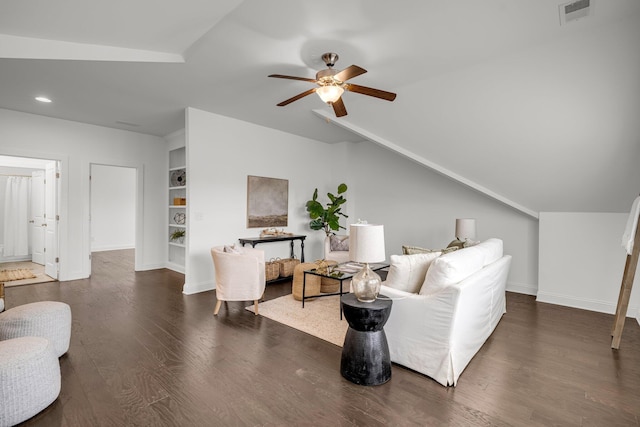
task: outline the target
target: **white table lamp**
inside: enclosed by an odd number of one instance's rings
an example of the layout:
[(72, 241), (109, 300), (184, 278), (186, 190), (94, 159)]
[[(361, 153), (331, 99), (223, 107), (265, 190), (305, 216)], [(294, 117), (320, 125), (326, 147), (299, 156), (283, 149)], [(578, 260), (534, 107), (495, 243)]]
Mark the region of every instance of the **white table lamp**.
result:
[(352, 278), (352, 285), (354, 293), (357, 299), (362, 302), (371, 302), (375, 301), (379, 293), (382, 280), (379, 275), (370, 269), (369, 263), (381, 262), (386, 260), (384, 238), (384, 230), (383, 225), (363, 224), (352, 224), (350, 227), (350, 241), (349, 254), (350, 260), (361, 263), (364, 263), (364, 267)]
[(463, 218), (461, 219), (456, 219), (456, 223), (455, 236), (459, 241), (474, 240), (476, 237), (476, 220), (473, 218)]

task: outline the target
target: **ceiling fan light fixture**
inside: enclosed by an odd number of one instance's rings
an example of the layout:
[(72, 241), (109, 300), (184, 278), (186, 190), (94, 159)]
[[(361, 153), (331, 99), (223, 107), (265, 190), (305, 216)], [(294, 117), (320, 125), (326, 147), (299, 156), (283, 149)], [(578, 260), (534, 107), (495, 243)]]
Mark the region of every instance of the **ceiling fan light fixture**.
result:
[(341, 96), (344, 92), (344, 90), (341, 86), (335, 85), (328, 85), (322, 86), (316, 89), (316, 92), (322, 100), (322, 101), (326, 103), (331, 104), (337, 101)]

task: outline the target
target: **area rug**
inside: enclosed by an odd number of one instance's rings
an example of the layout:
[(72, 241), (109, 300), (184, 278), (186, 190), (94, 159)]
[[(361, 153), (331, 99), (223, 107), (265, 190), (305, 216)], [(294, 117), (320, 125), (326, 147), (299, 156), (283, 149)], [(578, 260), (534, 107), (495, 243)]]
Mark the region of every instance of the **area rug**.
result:
[(13, 262), (3, 263), (1, 271), (5, 272), (9, 271), (12, 272), (19, 270), (24, 273), (25, 278), (9, 280), (4, 280), (0, 274), (0, 282), (5, 282), (5, 288), (26, 285), (51, 282), (53, 282), (57, 280), (45, 274), (45, 269), (44, 265), (41, 265), (27, 261), (20, 261), (18, 262)]
[[(348, 327), (346, 320), (340, 318), (339, 296), (329, 296), (305, 300), (304, 310), (301, 302), (296, 300), (290, 294), (275, 299), (259, 303), (258, 314), (327, 341), (341, 347)], [(245, 309), (254, 313), (254, 306), (250, 305)]]
[(31, 270), (27, 269), (14, 269), (10, 270), (4, 269), (0, 271), (0, 282), (6, 282), (27, 279), (35, 278), (36, 277)]

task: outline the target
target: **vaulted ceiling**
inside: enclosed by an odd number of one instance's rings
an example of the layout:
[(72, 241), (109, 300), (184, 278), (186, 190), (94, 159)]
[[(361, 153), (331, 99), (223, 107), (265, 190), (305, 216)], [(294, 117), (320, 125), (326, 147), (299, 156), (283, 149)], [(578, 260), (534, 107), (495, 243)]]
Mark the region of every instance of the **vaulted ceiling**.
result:
[[(0, 3), (0, 108), (14, 110), (162, 136), (184, 127), (184, 107), (192, 107), (331, 143), (369, 139), (518, 206), (525, 212), (556, 211), (625, 212), (640, 189), (640, 0), (591, 0), (589, 16), (561, 25), (559, 6), (568, 2), (560, 0), (512, 1), (505, 0), (343, 1), (246, 0), (186, 1), (154, 0), (88, 2), (81, 0), (5, 0)], [(339, 119), (332, 118), (332, 110), (316, 96), (308, 96), (283, 108), (275, 104), (314, 86), (309, 82), (266, 78), (274, 73), (313, 78), (316, 71), (325, 68), (320, 56), (329, 50), (340, 54), (337, 70), (355, 63), (369, 71), (351, 81), (399, 94), (393, 103), (353, 93), (343, 95), (348, 115)], [(53, 99), (52, 104), (39, 104), (33, 98), (43, 94)]]

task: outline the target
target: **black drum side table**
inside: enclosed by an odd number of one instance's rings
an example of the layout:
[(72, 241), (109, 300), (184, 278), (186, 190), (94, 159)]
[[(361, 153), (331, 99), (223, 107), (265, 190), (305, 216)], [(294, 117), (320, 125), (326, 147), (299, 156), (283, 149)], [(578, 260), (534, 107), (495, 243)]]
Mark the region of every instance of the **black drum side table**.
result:
[(345, 339), (341, 359), (341, 373), (343, 377), (354, 383), (361, 385), (378, 385), (386, 383), (391, 377), (391, 368), (390, 355), (386, 337), (383, 327), (391, 312), (392, 301), (388, 299), (377, 299), (372, 303), (359, 302), (353, 293), (341, 295), (341, 304), (344, 315), (349, 325)]

